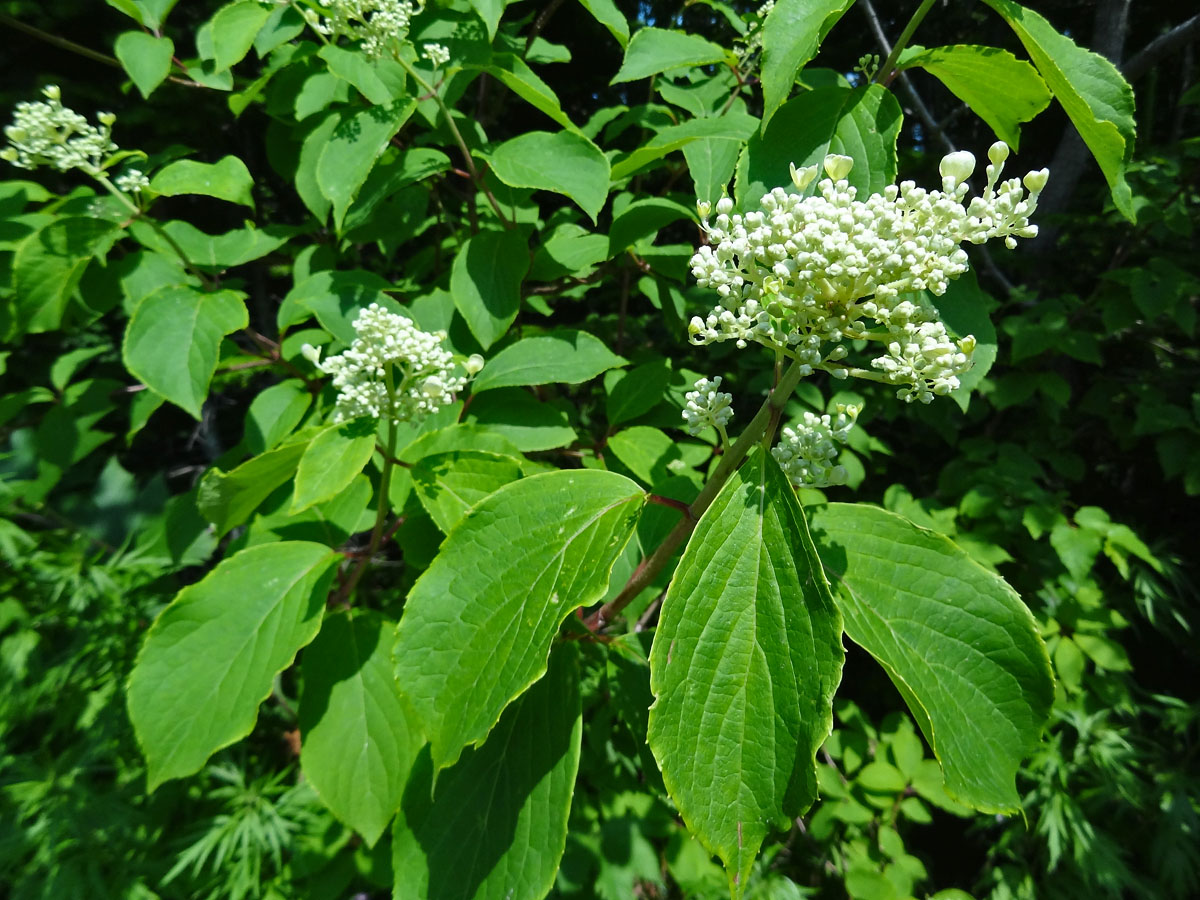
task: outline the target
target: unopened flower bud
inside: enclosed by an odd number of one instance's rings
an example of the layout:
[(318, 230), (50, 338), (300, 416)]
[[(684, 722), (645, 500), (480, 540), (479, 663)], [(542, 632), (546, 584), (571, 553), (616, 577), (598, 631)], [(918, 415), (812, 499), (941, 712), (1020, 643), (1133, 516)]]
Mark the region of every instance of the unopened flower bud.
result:
[(712, 204), (706, 200), (697, 200), (697, 210), (698, 214), (702, 220), (708, 219), (712, 210)]
[(315, 366), (319, 366), (321, 349), (305, 342), (300, 349), (301, 355)]
[(473, 354), (464, 362), (464, 368), (469, 377), (473, 377), (481, 371), (484, 366), (485, 362), (484, 358), (478, 354)]
[(798, 190), (803, 191), (807, 188), (816, 177), (818, 168), (816, 164), (798, 169), (794, 163), (789, 163), (790, 167), (791, 179)]
[(717, 203), (716, 208), (719, 215), (727, 215), (732, 212), (734, 205), (733, 200), (726, 196), (720, 199)]
[(852, 169), (854, 161), (851, 157), (837, 154), (830, 154), (825, 157), (823, 165), (825, 171), (831, 180), (836, 182), (846, 178)]
[(955, 185), (966, 181), (975, 170), (975, 157), (969, 151), (956, 151), (945, 156), (941, 161), (939, 171), (943, 178), (952, 179)]
[(44, 96), (51, 100), (59, 100), (61, 96), (60, 88), (56, 85), (47, 85), (43, 90)]
[(1030, 193), (1035, 195), (1041, 192), (1047, 183), (1049, 175), (1048, 169), (1044, 168), (1043, 169), (1027, 173), (1024, 177), (1023, 182), (1026, 188)]
[(103, 125), (111, 127), (116, 122), (116, 115), (110, 112), (97, 112), (97, 118)]
[(1001, 166), (1007, 159), (1011, 150), (1004, 141), (997, 141), (988, 149), (988, 156), (991, 163), (996, 166)]

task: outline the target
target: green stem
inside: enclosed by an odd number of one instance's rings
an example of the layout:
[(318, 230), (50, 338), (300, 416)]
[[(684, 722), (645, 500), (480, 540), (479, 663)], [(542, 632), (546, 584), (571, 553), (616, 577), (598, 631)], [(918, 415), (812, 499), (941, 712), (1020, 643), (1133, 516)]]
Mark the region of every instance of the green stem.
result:
[(89, 173), (107, 190), (127, 207), (135, 216), (148, 224), (170, 247), (176, 254), (189, 272), (195, 276), (208, 288), (216, 288), (216, 282), (203, 272), (192, 262), (183, 249), (163, 227), (158, 221), (148, 215), (139, 207), (124, 193), (117, 188), (102, 172), (94, 171)]
[(900, 54), (907, 46), (914, 32), (933, 5), (936, 0), (924, 0), (912, 16), (894, 45), (887, 58), (875, 75), (875, 83), (884, 83), (890, 79)]
[(443, 116), (463, 156), (468, 173), (478, 189), (483, 192), (505, 228), (510, 229), (516, 226), (505, 215), (497, 199), (483, 181), (481, 174), (476, 167), (470, 149), (453, 119), (451, 111), (435, 88), (421, 76), (413, 66), (398, 53), (393, 56), (419, 86), (424, 93), (434, 100)]
[(891, 385), (897, 384), (882, 372), (858, 368), (827, 361), (813, 368), (833, 374), (835, 370), (844, 372), (851, 377)]
[(801, 364), (795, 361), (786, 371), (759, 410), (735, 443), (722, 457), (710, 479), (690, 506), (684, 516), (651, 555), (642, 560), (620, 593), (589, 617), (585, 624), (593, 632), (600, 630), (652, 583), (672, 558), (676, 550), (690, 535), (699, 519), (737, 468), (773, 422), (777, 423), (787, 402), (801, 378)]

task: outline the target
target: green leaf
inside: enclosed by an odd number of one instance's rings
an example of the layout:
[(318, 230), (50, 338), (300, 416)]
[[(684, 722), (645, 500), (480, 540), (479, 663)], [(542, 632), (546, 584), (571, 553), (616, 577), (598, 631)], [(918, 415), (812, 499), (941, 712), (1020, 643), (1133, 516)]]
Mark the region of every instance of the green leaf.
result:
[(467, 422), (486, 426), (489, 430), (510, 440), (522, 452), (542, 451), (569, 445), (576, 440), (577, 434), (570, 424), (566, 412), (558, 406), (540, 401), (528, 392), (517, 388), (508, 388), (486, 392), (474, 399), (468, 411)]
[(218, 536), (222, 536), (233, 528), (246, 522), (257, 507), (277, 488), (293, 477), (308, 442), (298, 442), (283, 446), (254, 457), (228, 472), (214, 468), (205, 473), (200, 483), (197, 495), (197, 508), (216, 528)]
[(1019, 147), (1020, 124), (1032, 120), (1049, 105), (1052, 96), (1037, 71), (1027, 61), (1018, 59), (1009, 52), (991, 47), (972, 45), (955, 45), (928, 49), (910, 46), (900, 57), (899, 68), (921, 67), (937, 78), (956, 96), (991, 127), (996, 136), (1007, 143), (1015, 150)]
[(727, 187), (733, 176), (743, 145), (741, 141), (718, 138), (704, 138), (687, 144), (682, 149), (694, 186), (697, 199), (714, 204), (727, 192)]
[(121, 231), (115, 223), (100, 219), (80, 217), (66, 217), (56, 219), (23, 239), (17, 248), (13, 258), (13, 286), (15, 290), (17, 320), (22, 323), (24, 332), (39, 333), (58, 328), (85, 270), (94, 258), (102, 258)]
[(171, 163), (156, 174), (150, 183), (150, 189), (160, 195), (173, 196), (184, 194), (204, 195), (244, 205), (253, 208), (254, 204), (252, 196), (253, 178), (244, 163), (236, 156), (226, 156), (213, 165), (191, 160), (181, 160)]
[(301, 421), (311, 405), (312, 396), (299, 378), (292, 378), (269, 387), (259, 393), (251, 403), (246, 415), (243, 442), (251, 453), (260, 454), (273, 448), (292, 432)]
[(148, 98), (155, 88), (163, 82), (170, 72), (174, 50), (173, 41), (168, 37), (158, 37), (139, 31), (128, 31), (119, 35), (114, 46), (114, 53), (144, 98)]
[(478, 67), (490, 74), (531, 105), (568, 130), (578, 131), (577, 127), (563, 111), (559, 99), (552, 89), (519, 57), (510, 53), (496, 53), (491, 58), (490, 64)]
[(277, 326), (283, 330), (314, 315), (321, 327), (346, 344), (352, 343), (357, 336), (353, 323), (360, 311), (375, 303), (397, 312), (401, 311), (399, 305), (382, 292), (392, 287), (387, 281), (372, 272), (357, 270), (318, 271), (296, 284), (283, 300), (277, 314)]
[(897, 686), (942, 765), (949, 794), (961, 802), (986, 812), (1012, 812), (1020, 807), (1014, 779), (1020, 763), (1038, 741), (1054, 696), (1049, 660), (1032, 615), (1006, 581), (981, 567), (946, 537), (919, 527), (892, 513), (866, 505), (832, 504), (814, 511), (813, 528), (822, 561), (836, 583), (847, 635), (879, 661)]
[(665, 197), (649, 197), (629, 203), (613, 220), (609, 229), (608, 258), (613, 258), (642, 238), (655, 236), (667, 225), (681, 219), (695, 219), (696, 213), (695, 208), (687, 206)]
[(470, 6), (474, 9), (486, 26), (489, 41), (494, 41), (499, 23), (505, 8), (506, 0), (469, 0)]
[(834, 153), (853, 157), (855, 164), (847, 179), (862, 196), (880, 192), (896, 179), (896, 140), (903, 119), (899, 104), (889, 91), (875, 84), (863, 88), (826, 87), (806, 92), (784, 104), (761, 134), (751, 138), (738, 164), (736, 190), (742, 208), (755, 209), (762, 195), (779, 185), (791, 189), (789, 163), (799, 167), (821, 163), (827, 154)]
[(127, 369), (151, 389), (198, 419), (218, 360), (220, 345), (225, 336), (248, 325), (248, 316), (242, 293), (228, 290), (206, 293), (184, 286), (163, 288), (149, 295), (138, 304), (126, 328), (122, 350), (122, 358)]
[(377, 160), (391, 140), (416, 109), (416, 100), (398, 100), (387, 106), (375, 106), (348, 117), (336, 127), (320, 155), (316, 170), (316, 180), (322, 194), (332, 202), (335, 227), (340, 228), (347, 211), (370, 174)]
[(776, 112), (786, 101), (800, 69), (815, 57), (822, 42), (828, 33), (852, 4), (854, 0), (777, 0), (762, 25), (762, 54), (761, 77), (763, 93), (763, 127), (767, 126)]
[(619, 431), (608, 439), (607, 448), (632, 472), (648, 486), (673, 475), (671, 464), (683, 460), (677, 442), (659, 429), (648, 426), (635, 426)]
[(363, 471), (373, 455), (376, 442), (375, 420), (357, 420), (353, 422), (326, 428), (312, 439), (299, 462), (290, 513), (294, 515), (314, 505), (330, 499), (345, 489)]
[[(188, 258), (194, 265), (221, 270), (238, 266), (269, 254), (287, 241), (291, 229), (279, 226), (269, 226), (264, 229), (257, 229), (247, 222), (243, 227), (217, 235), (207, 234), (185, 221), (171, 220), (162, 229), (181, 247)], [(171, 256), (175, 253), (169, 243), (147, 225), (136, 220), (131, 228), (143, 245), (164, 255)]]
[(550, 656), (549, 672), (506, 710), (483, 746), (465, 752), (458, 764), (436, 778), (436, 794), (431, 791), (434, 775), (428, 756), (423, 756), (405, 793), (393, 835), (396, 896), (440, 900), (541, 900), (551, 890), (566, 843), (567, 823), (579, 762), (583, 727), (577, 657), (574, 647), (562, 647)]
[(605, 376), (606, 403), (607, 417), (611, 426), (636, 418), (649, 411), (664, 398), (671, 376), (671, 368), (668, 359), (659, 359), (641, 365), (631, 370), (622, 372), (614, 371)]
[(630, 32), (627, 19), (620, 11), (612, 0), (580, 0), (582, 6), (602, 25), (607, 29), (624, 49), (628, 45)]
[(325, 546), (304, 542), (281, 542), (250, 548), (223, 561), (201, 581), (182, 590), (150, 628), (130, 676), (127, 694), (130, 719), (148, 764), (147, 785), (151, 791), (165, 781), (198, 772), (211, 754), (251, 733), (260, 703), (270, 694), (275, 676), (293, 661), (298, 651), (317, 635), (332, 575), (341, 557)]
[(337, 818), (363, 835), (368, 846), (374, 845), (399, 807), (413, 764), (425, 741), (391, 674), (391, 658), (395, 626), (373, 611), (357, 610), (327, 617), (317, 637), (303, 654), (304, 689), (298, 709), (299, 727), (302, 736), (300, 761), (305, 777)]
[(720, 63), (732, 58), (732, 54), (721, 47), (699, 36), (676, 31), (650, 27), (641, 29), (633, 35), (626, 48), (622, 64), (611, 84), (636, 80), (674, 69)]
[(326, 44), (318, 51), (318, 56), (325, 60), (331, 72), (344, 80), (349, 82), (371, 103), (379, 105), (387, 104), (392, 101), (392, 93), (378, 75), (374, 67), (362, 52), (345, 49), (334, 44)]
[(521, 284), (529, 265), (529, 254), (526, 240), (519, 231), (490, 232), (484, 231), (471, 237), (465, 242), (454, 260), (450, 280), (450, 290), (456, 307), (462, 315), (474, 337), (485, 350), (502, 337), (515, 318), (519, 309)]
[(741, 897), (754, 859), (771, 828), (786, 830), (814, 801), (817, 792), (815, 754), (832, 728), (832, 699), (842, 671), (841, 622), (794, 491), (772, 458), (759, 450), (735, 473), (699, 521), (667, 591), (651, 653), (651, 686), (656, 699), (650, 711), (648, 739), (668, 791), (690, 831), (724, 862), (734, 899)]
[(504, 709), (545, 672), (547, 651), (562, 621), (577, 608), (597, 601), (606, 591), (612, 566), (632, 534), (645, 495), (632, 481), (610, 472), (570, 469), (529, 477), (503, 487), (474, 507), (447, 537), (435, 559), (410, 592), (398, 629), (395, 656), (397, 681), (415, 709), (430, 743), (434, 771), (453, 765), (465, 747), (482, 743)]
[(134, 3), (142, 13), (142, 23), (151, 30), (159, 30), (166, 17), (179, 0), (134, 0)]
[(492, 152), (490, 158), (493, 171), (502, 182), (513, 187), (545, 190), (563, 194), (579, 205), (595, 223), (608, 195), (610, 169), (607, 157), (587, 138), (569, 131), (553, 133), (537, 131), (526, 133), (503, 143)]
[(602, 341), (585, 332), (562, 329), (543, 336), (526, 338), (506, 347), (488, 362), (473, 382), (473, 392), (477, 393), (495, 388), (556, 383), (577, 384), (590, 380), (606, 370), (626, 365), (627, 361), (609, 350)]
[(1133, 153), (1136, 128), (1133, 91), (1115, 66), (1106, 58), (1080, 47), (1070, 38), (1056, 31), (1044, 17), (1010, 0), (985, 0), (1014, 30), (1049, 88), (1064, 109), (1095, 158), (1108, 183), (1115, 206), (1130, 221), (1135, 220), (1132, 193), (1125, 179), (1126, 170)]
[(722, 117), (695, 118), (680, 124), (666, 127), (658, 131), (651, 139), (616, 163), (612, 169), (612, 179), (617, 180), (629, 176), (645, 165), (676, 150), (684, 149), (693, 142), (708, 138), (718, 138), (738, 142), (739, 146), (757, 130), (759, 124), (756, 118), (747, 114), (731, 111)]
[(443, 533), (449, 533), (470, 508), (503, 486), (519, 479), (522, 474), (521, 462), (514, 457), (483, 450), (462, 450), (424, 456), (412, 468), (410, 473), (420, 502)]
[(222, 7), (211, 19), (211, 37), (213, 49), (213, 64), (217, 72), (224, 71), (244, 58), (252, 46), (259, 30), (271, 15), (271, 8), (263, 6), (253, 0), (241, 0)]

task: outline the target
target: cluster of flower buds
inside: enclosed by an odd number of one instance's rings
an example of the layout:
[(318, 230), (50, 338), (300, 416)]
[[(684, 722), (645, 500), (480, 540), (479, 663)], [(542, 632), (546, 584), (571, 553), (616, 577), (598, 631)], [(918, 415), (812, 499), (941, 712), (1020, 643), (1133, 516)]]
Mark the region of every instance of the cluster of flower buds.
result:
[(791, 171), (798, 194), (777, 188), (762, 197), (759, 210), (736, 215), (728, 196), (717, 203), (715, 220), (710, 224), (708, 203), (699, 206), (710, 241), (690, 261), (699, 285), (715, 289), (722, 302), (705, 318), (693, 317), (688, 328), (694, 345), (733, 339), (740, 348), (755, 341), (800, 361), (810, 369), (823, 368), (839, 378), (855, 371), (838, 362), (848, 354), (847, 340), (867, 340), (882, 343), (887, 351), (870, 363), (905, 399), (926, 401), (957, 388), (959, 375), (969, 367), (973, 338), (951, 341), (934, 308), (920, 293), (944, 294), (950, 280), (968, 271), (967, 253), (959, 245), (1003, 237), (1011, 249), (1017, 237), (1034, 237), (1038, 229), (1028, 221), (1048, 177), (1047, 169), (1004, 181), (999, 178), (1010, 149), (1001, 141), (990, 147), (985, 192), (967, 202), (967, 182), (976, 164), (968, 152), (949, 153), (941, 162), (942, 190), (927, 191), (906, 180), (862, 201), (847, 180), (854, 160), (840, 155), (826, 156), (816, 195), (803, 196), (818, 175), (817, 165)]
[(828, 414), (819, 416), (810, 412), (805, 412), (801, 421), (793, 427), (784, 427), (777, 445), (770, 451), (793, 485), (820, 488), (846, 483), (847, 474), (845, 468), (834, 463), (839, 452), (838, 445), (845, 443), (860, 411), (860, 406), (838, 404), (835, 417)]
[(685, 407), (682, 413), (688, 433), (696, 436), (706, 427), (713, 427), (724, 433), (724, 428), (733, 417), (732, 402), (732, 394), (718, 391), (723, 379), (718, 376), (711, 380), (707, 378), (700, 378), (694, 385), (694, 390), (685, 394)]
[(150, 180), (140, 169), (132, 168), (113, 179), (115, 186), (124, 193), (136, 194), (149, 188)]
[(353, 324), (357, 335), (349, 348), (342, 353), (321, 361), (318, 349), (306, 344), (301, 351), (321, 371), (331, 376), (338, 394), (333, 421), (342, 422), (361, 417), (385, 417), (398, 421), (419, 421), (454, 401), (454, 396), (483, 366), (483, 357), (473, 356), (464, 363), (465, 376), (457, 373), (452, 354), (441, 345), (446, 334), (422, 332), (406, 317), (389, 312), (376, 303), (360, 312)]
[(445, 46), (439, 43), (426, 43), (423, 47), (423, 56), (428, 59), (435, 69), (442, 67), (449, 63), (451, 57), (450, 52)]
[(321, 0), (321, 15), (311, 9), (305, 10), (305, 18), (316, 31), (331, 38), (343, 37), (352, 41), (361, 41), (362, 50), (368, 57), (377, 58), (388, 53), (396, 40), (406, 37), (412, 17), (423, 9), (424, 3), (411, 0)]
[(10, 145), (0, 152), (0, 157), (20, 168), (33, 169), (46, 164), (60, 171), (78, 168), (90, 175), (100, 174), (104, 160), (118, 149), (110, 138), (115, 115), (111, 113), (98, 113), (99, 126), (90, 125), (85, 117), (62, 105), (60, 88), (51, 84), (42, 91), (47, 101), (23, 102), (17, 104), (12, 124), (5, 128), (5, 135)]

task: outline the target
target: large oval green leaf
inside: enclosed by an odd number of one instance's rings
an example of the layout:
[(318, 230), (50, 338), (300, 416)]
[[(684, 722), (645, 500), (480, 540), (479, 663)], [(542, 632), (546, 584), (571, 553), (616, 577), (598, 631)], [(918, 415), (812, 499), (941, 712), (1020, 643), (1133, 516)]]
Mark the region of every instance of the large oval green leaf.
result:
[(127, 369), (155, 392), (199, 419), (217, 363), (220, 345), (225, 336), (248, 325), (248, 315), (242, 293), (228, 289), (208, 294), (186, 286), (173, 286), (155, 291), (140, 302), (127, 325), (122, 348), (123, 360)]
[(627, 365), (627, 360), (611, 352), (603, 342), (586, 332), (563, 329), (548, 334), (523, 339), (503, 349), (486, 364), (473, 383), (473, 393), (495, 388), (556, 383), (575, 384), (590, 380), (606, 370)]
[(491, 232), (485, 231), (468, 238), (454, 259), (450, 280), (450, 290), (456, 307), (482, 347), (486, 350), (503, 335), (516, 317), (521, 302), (520, 289), (530, 261), (526, 239), (517, 231)]
[(503, 143), (492, 152), (490, 159), (493, 171), (501, 181), (513, 187), (552, 191), (569, 197), (595, 222), (607, 198), (610, 175), (609, 160), (590, 139), (570, 131), (553, 132), (528, 132)]
[(768, 124), (778, 108), (786, 101), (800, 69), (816, 55), (822, 42), (828, 33), (852, 4), (854, 0), (777, 0), (762, 25), (762, 59), (761, 78), (763, 93), (763, 124)]
[(865, 505), (831, 504), (813, 511), (813, 531), (822, 560), (835, 585), (847, 635), (881, 663), (904, 697), (942, 765), (948, 792), (958, 801), (986, 812), (1013, 812), (1020, 806), (1014, 780), (1019, 763), (1037, 744), (1054, 696), (1048, 656), (1031, 613), (1005, 580), (983, 568), (944, 536), (923, 528), (891, 512)]
[(1135, 141), (1134, 92), (1117, 68), (1107, 58), (1079, 46), (1069, 37), (1058, 32), (1043, 16), (1010, 0), (984, 0), (1008, 22), (1029, 54), (1038, 71), (1071, 120), (1096, 160), (1107, 181), (1116, 208), (1131, 221), (1135, 219), (1131, 191), (1125, 179), (1126, 168), (1132, 156)]
[(149, 791), (167, 780), (196, 773), (214, 751), (233, 743), (252, 731), (259, 704), (270, 694), (274, 677), (291, 663), (299, 650), (317, 635), (333, 571), (340, 556), (325, 546), (306, 542), (283, 542), (252, 547), (226, 559), (201, 581), (184, 589), (150, 627), (131, 674), (127, 694), (130, 719), (147, 761)]
[(426, 755), (414, 771), (393, 831), (395, 896), (425, 900), (541, 900), (552, 886), (565, 845), (568, 819), (580, 755), (582, 723), (578, 668), (573, 647), (562, 647), (551, 656), (548, 674), (509, 707), (483, 745), (466, 751), (456, 765), (439, 775), (431, 802), (432, 767)]
[(392, 677), (391, 655), (395, 627), (376, 613), (362, 610), (328, 617), (303, 657), (304, 689), (299, 708), (299, 725), (302, 739), (300, 762), (305, 775), (335, 816), (362, 834), (368, 845), (374, 845), (399, 807), (410, 772), (424, 740)]
[(506, 706), (544, 674), (549, 646), (563, 620), (576, 608), (596, 602), (605, 594), (613, 564), (632, 534), (645, 495), (635, 483), (615, 473), (592, 470), (564, 470), (526, 478), (503, 487), (471, 509), (447, 537), (437, 557), (413, 587), (397, 631), (396, 675), (402, 691), (412, 702), (430, 742), (435, 771), (455, 763), (465, 746), (482, 743)]
[(756, 854), (771, 828), (784, 830), (811, 805), (817, 794), (815, 754), (832, 728), (832, 700), (842, 669), (841, 622), (793, 489), (773, 459), (758, 450), (732, 477), (700, 520), (668, 589), (651, 654), (651, 687), (656, 699), (650, 713), (648, 739), (669, 793), (691, 832), (725, 863), (733, 896), (740, 898)]
[(613, 79), (612, 84), (635, 80), (670, 70), (722, 62), (733, 57), (730, 52), (700, 36), (672, 30), (650, 27), (638, 30), (629, 42), (619, 71)]

